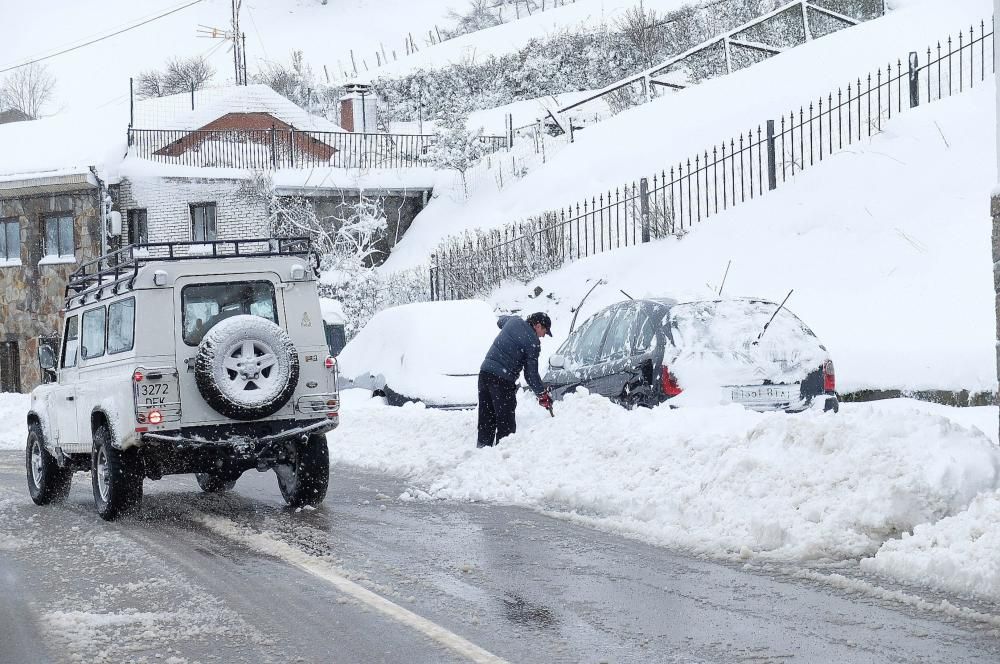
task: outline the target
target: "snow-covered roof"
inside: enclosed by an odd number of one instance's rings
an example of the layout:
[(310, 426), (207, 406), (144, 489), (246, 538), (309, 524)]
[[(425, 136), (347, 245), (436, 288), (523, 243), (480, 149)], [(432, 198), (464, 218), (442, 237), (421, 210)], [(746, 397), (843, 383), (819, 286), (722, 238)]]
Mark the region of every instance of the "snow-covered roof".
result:
[[(118, 168), (127, 152), (127, 129), (129, 122), (129, 102), (125, 99), (95, 110), (61, 114), (41, 119), (0, 125), (0, 176), (30, 178), (39, 172), (50, 176), (52, 171), (86, 172), (93, 165), (111, 182), (118, 178)], [(193, 111), (189, 93), (139, 101), (135, 103), (135, 127), (149, 129), (195, 130), (229, 113), (267, 113), (297, 129), (316, 131), (343, 132), (342, 128), (326, 119), (311, 114), (264, 85), (211, 87), (195, 92)]]
[(262, 83), (245, 86), (230, 86), (206, 88), (193, 92), (193, 110), (191, 92), (143, 100), (135, 104), (134, 128), (142, 129), (196, 130), (229, 113), (265, 112), (297, 129), (315, 131), (344, 132), (342, 128), (335, 123), (310, 113)]

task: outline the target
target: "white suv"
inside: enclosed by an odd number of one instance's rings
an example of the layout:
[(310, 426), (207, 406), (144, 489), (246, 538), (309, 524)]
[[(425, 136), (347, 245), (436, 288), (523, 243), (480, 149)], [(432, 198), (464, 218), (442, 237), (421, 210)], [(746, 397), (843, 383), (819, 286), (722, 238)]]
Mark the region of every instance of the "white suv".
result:
[(204, 492), (228, 491), (246, 469), (275, 470), (284, 501), (293, 506), (319, 503), (325, 497), (329, 475), (329, 457), (325, 434), (339, 424), (336, 362), (328, 353), (313, 267), (315, 257), (305, 237), (207, 242), (133, 244), (79, 267), (66, 287), (65, 321), (60, 355), (44, 346), (38, 356), (48, 382), (33, 391), (28, 421), (26, 460), (29, 491), (35, 503), (44, 504), (66, 498), (74, 471), (90, 471), (98, 514), (111, 521), (141, 504), (143, 478), (158, 479), (167, 474), (194, 473)]

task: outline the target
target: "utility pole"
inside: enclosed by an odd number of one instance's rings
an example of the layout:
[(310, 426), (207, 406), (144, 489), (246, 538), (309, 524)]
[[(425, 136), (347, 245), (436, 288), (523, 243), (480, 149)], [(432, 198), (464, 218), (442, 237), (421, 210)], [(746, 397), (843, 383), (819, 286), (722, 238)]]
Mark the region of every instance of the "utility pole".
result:
[(231, 22), (230, 29), (226, 30), (210, 26), (199, 25), (197, 30), (198, 36), (216, 39), (222, 39), (232, 42), (231, 50), (233, 54), (234, 70), (234, 80), (237, 85), (247, 85), (248, 81), (245, 48), (246, 44), (245, 35), (240, 28), (240, 15), (242, 0), (231, 0)]
[[(1000, 193), (994, 193), (991, 202), (992, 224), (992, 252), (995, 301), (995, 310), (997, 315), (996, 338), (997, 373), (998, 383), (1000, 383)], [(994, 0), (995, 14), (1000, 13), (1000, 0)], [(1000, 62), (1000, 50), (996, 50), (994, 54), (995, 59)], [(1000, 128), (1000, 106), (997, 111), (997, 124)], [(1000, 69), (996, 69), (996, 80), (1000, 83)], [(1000, 86), (997, 90), (997, 100), (1000, 104)], [(1000, 133), (997, 137), (998, 150), (1000, 148)], [(998, 179), (1000, 179), (1000, 162), (998, 162)], [(1000, 399), (1000, 395), (995, 399), (995, 403)], [(1000, 159), (1000, 151), (997, 158)]]

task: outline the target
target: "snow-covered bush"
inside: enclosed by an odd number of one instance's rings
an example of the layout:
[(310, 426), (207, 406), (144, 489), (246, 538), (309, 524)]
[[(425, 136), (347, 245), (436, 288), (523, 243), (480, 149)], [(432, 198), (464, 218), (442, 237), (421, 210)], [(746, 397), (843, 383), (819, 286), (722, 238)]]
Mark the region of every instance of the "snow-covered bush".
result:
[(429, 299), (427, 272), (423, 269), (387, 275), (381, 274), (373, 267), (384, 259), (380, 246), (386, 235), (387, 223), (383, 202), (380, 198), (362, 196), (358, 199), (345, 200), (334, 208), (331, 214), (319, 215), (313, 201), (304, 197), (284, 197), (276, 195), (270, 174), (257, 171), (241, 184), (236, 195), (251, 204), (263, 204), (268, 212), (270, 232), (273, 237), (309, 237), (320, 258), (320, 296), (336, 299), (342, 303), (346, 319), (345, 327), (349, 337), (358, 330), (376, 313), (386, 307)]
[(436, 119), (435, 139), (428, 152), (430, 163), (436, 168), (457, 171), (461, 177), (464, 191), (467, 196), (466, 172), (482, 158), (489, 151), (482, 139), (483, 129), (470, 130), (467, 125), (468, 114), (458, 107), (452, 107)]

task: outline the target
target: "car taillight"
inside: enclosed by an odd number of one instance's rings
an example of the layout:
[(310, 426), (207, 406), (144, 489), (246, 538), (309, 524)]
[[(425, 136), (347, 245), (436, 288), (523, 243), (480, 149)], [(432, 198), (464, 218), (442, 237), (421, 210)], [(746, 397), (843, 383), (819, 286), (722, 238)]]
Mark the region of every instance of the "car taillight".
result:
[(163, 416), (161, 412), (157, 410), (151, 410), (148, 414), (147, 419), (148, 423), (154, 425), (161, 424), (163, 420)]
[(133, 378), (134, 382), (141, 382), (144, 378), (144, 376), (141, 369), (136, 369), (133, 375)]
[(336, 367), (337, 361), (336, 363), (336, 358), (332, 356), (328, 356), (324, 363), (325, 367), (329, 370), (334, 370)]
[(826, 360), (823, 365), (824, 392), (836, 392), (836, 386), (834, 366), (831, 360)]
[(662, 368), (661, 383), (663, 393), (665, 396), (672, 397), (679, 395), (682, 391), (677, 382), (677, 378), (670, 372), (668, 367), (664, 365)]

